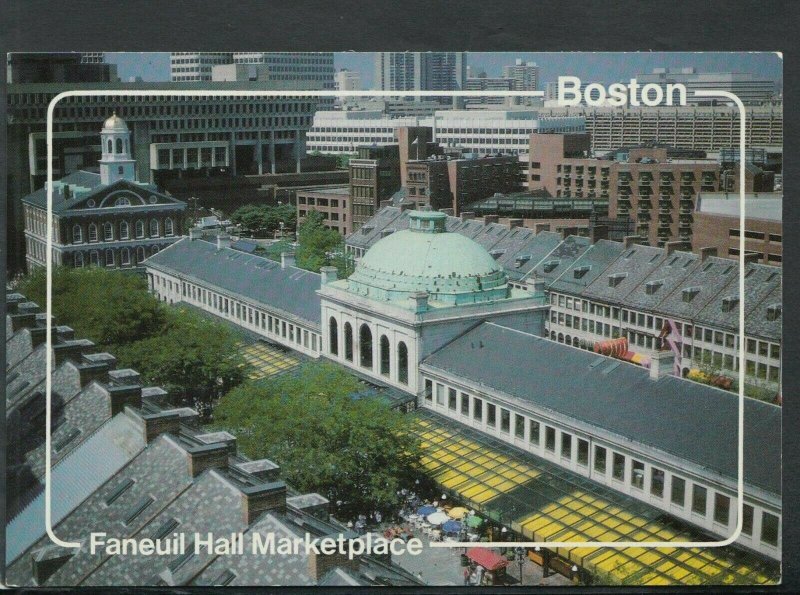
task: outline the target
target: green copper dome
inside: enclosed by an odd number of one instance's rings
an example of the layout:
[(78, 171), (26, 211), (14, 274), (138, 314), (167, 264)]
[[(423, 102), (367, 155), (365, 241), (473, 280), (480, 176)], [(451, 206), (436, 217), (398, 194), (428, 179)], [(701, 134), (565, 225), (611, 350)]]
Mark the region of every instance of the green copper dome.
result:
[(451, 305), (489, 301), (508, 298), (509, 290), (506, 275), (490, 254), (479, 244), (461, 234), (445, 232), (446, 215), (438, 212), (411, 211), (409, 229), (394, 233), (378, 241), (361, 259), (355, 271), (348, 279), (348, 289), (355, 293), (386, 301), (408, 300), (412, 293), (428, 292), (431, 305)]

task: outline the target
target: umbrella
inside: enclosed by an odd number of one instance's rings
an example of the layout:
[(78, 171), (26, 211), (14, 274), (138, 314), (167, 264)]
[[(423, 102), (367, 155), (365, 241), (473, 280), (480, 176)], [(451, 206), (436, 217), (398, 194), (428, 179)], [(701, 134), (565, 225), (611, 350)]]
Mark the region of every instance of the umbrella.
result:
[(448, 513), (449, 516), (454, 519), (461, 519), (467, 514), (468, 510), (463, 507), (453, 507)]
[(482, 518), (476, 515), (473, 515), (466, 518), (466, 523), (468, 527), (473, 528), (477, 528), (482, 524), (483, 520)]
[(462, 523), (458, 521), (453, 520), (449, 520), (442, 525), (442, 529), (447, 533), (457, 533), (461, 531), (462, 527)]
[(448, 516), (442, 512), (436, 512), (431, 514), (427, 517), (427, 521), (433, 525), (441, 525), (449, 520)]
[(417, 514), (418, 514), (423, 517), (425, 517), (436, 512), (436, 507), (430, 505), (426, 505), (421, 507), (417, 510)]

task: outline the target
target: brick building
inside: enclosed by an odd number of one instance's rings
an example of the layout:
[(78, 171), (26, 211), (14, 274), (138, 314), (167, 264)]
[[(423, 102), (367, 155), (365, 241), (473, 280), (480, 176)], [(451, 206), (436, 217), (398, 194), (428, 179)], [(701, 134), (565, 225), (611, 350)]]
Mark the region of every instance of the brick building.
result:
[(350, 182), (350, 208), (352, 212), (351, 221), (352, 229), (356, 230), (376, 212), (381, 201), (388, 198), (400, 188), (400, 161), (398, 145), (361, 147), (357, 151), (359, 157), (349, 160)]
[(310, 211), (315, 210), (321, 213), (324, 218), (324, 223), (329, 229), (333, 229), (346, 236), (351, 232), (352, 212), (350, 205), (350, 185), (338, 185), (336, 186), (323, 186), (300, 189), (296, 191), (297, 207), (297, 217), (298, 225), (303, 222)]

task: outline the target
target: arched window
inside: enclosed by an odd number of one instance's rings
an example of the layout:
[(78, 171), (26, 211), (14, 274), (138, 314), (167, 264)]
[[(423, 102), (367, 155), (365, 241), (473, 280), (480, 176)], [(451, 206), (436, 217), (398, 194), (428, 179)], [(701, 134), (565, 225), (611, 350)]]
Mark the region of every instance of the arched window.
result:
[(151, 219), (150, 224), (150, 237), (158, 237), (159, 235), (159, 223), (157, 219)]
[(93, 266), (99, 266), (99, 255), (98, 251), (94, 250), (90, 252), (90, 265)]
[(145, 226), (143, 221), (141, 220), (137, 220), (135, 224), (135, 237), (138, 238), (143, 238), (144, 236), (145, 230)]
[(119, 226), (120, 236), (121, 239), (129, 239), (129, 226), (127, 221), (121, 221)]
[(109, 139), (107, 145), (107, 153), (111, 154), (112, 152), (113, 154), (113, 144), (111, 139)]
[(160, 249), (159, 248), (158, 246), (153, 246), (151, 250), (151, 255), (154, 255), (158, 253)]
[(559, 343), (563, 343), (564, 341), (564, 337), (563, 333), (559, 333), (558, 336), (557, 340)]
[(123, 175), (124, 174), (124, 170), (123, 166), (118, 166), (118, 173), (119, 175)]
[(123, 146), (122, 139), (118, 138), (116, 140), (116, 152), (120, 155), (123, 151)]
[(129, 248), (125, 248), (120, 251), (121, 257), (121, 266), (130, 266), (131, 262), (131, 256)]
[(362, 324), (359, 331), (360, 363), (361, 367), (369, 368), (373, 368), (372, 345), (372, 334), (368, 324)]
[(386, 376), (390, 376), (390, 357), (391, 359), (389, 339), (383, 334), (380, 339), (380, 374)]
[(408, 384), (408, 352), (406, 344), (403, 341), (399, 342), (397, 351), (398, 355), (398, 380), (404, 384)]
[(97, 226), (93, 223), (89, 225), (88, 230), (88, 236), (89, 242), (96, 242), (98, 241), (98, 237)]
[(127, 206), (131, 204), (129, 198), (128, 198), (124, 196), (117, 198), (115, 201), (114, 206)]
[(76, 268), (80, 268), (84, 267), (84, 256), (83, 252), (76, 252), (74, 256), (74, 265)]
[(349, 322), (346, 322), (344, 326), (344, 341), (345, 359), (349, 361), (353, 361), (353, 334), (352, 327)]
[(172, 236), (174, 232), (173, 226), (173, 222), (171, 218), (166, 218), (164, 223), (165, 235), (168, 236)]
[(82, 233), (82, 229), (80, 225), (73, 225), (72, 238), (73, 243), (83, 243)]
[(146, 259), (146, 255), (145, 248), (142, 246), (137, 247), (136, 256), (137, 264), (138, 264), (142, 262)]
[(108, 248), (105, 252), (105, 265), (108, 267), (113, 267), (115, 263), (114, 255), (114, 251)]
[(579, 341), (578, 337), (573, 337), (573, 345), (574, 347), (578, 347), (579, 345)]
[(112, 241), (114, 238), (113, 230), (113, 226), (111, 222), (107, 222), (103, 224), (103, 235), (105, 241)]
[(329, 321), (329, 352), (333, 355), (338, 355), (338, 325), (337, 320), (332, 316)]

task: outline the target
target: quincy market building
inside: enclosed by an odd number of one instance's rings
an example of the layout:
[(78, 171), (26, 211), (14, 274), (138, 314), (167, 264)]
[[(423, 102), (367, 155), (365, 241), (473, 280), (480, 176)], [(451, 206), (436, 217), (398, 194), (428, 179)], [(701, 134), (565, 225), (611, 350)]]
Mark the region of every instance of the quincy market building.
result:
[[(339, 281), (332, 267), (315, 274), (295, 267), (287, 255), (281, 264), (232, 249), (224, 238), (212, 243), (193, 234), (149, 258), (145, 263), (150, 290), (163, 301), (189, 303), (255, 332), (266, 339), (313, 357), (327, 359), (416, 396), (418, 406), (443, 416), (454, 428), (469, 427), (672, 515), (720, 539), (732, 536), (737, 524), (737, 467), (738, 397), (734, 394), (671, 376), (675, 356), (671, 351), (657, 352), (648, 369), (542, 338), (549, 307), (541, 283), (512, 284), (498, 262), (474, 240), (445, 230), (446, 215), (428, 211), (411, 212), (409, 229), (389, 234), (367, 250), (348, 279)], [(776, 561), (780, 559), (781, 488), (780, 407), (746, 398), (744, 417), (744, 527), (737, 543)]]

